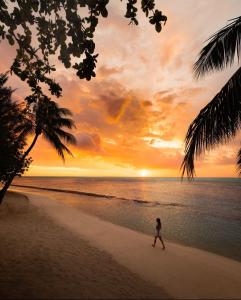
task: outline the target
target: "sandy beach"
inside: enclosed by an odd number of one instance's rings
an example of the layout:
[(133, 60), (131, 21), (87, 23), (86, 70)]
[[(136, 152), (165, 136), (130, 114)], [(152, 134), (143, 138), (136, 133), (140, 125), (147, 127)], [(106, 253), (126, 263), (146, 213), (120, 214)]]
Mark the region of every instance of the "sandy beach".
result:
[(0, 299), (61, 299), (126, 298), (166, 298), (167, 294), (160, 288), (149, 283), (116, 262), (109, 254), (94, 247), (90, 243), (53, 220), (47, 215), (43, 209), (33, 206), (25, 196), (10, 192), (7, 196), (0, 210), (0, 255), (1, 259), (0, 268)]
[[(159, 245), (154, 250), (151, 246), (152, 237), (105, 221), (66, 205), (43, 193), (42, 192), (21, 190), (28, 198), (15, 194), (9, 195), (2, 213), (1, 221), (1, 255), (2, 259), (0, 293), (1, 297), (38, 298), (162, 298), (197, 299), (241, 299), (241, 263), (230, 259), (197, 249), (183, 246), (169, 242), (166, 243), (167, 248), (164, 252)], [(10, 289), (12, 294), (8, 294)]]

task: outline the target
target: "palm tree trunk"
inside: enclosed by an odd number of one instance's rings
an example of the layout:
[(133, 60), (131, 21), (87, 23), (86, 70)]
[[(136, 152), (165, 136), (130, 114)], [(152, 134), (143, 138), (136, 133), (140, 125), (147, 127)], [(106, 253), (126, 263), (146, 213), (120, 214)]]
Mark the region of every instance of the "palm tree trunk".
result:
[[(0, 206), (3, 201), (3, 199), (8, 189), (17, 173), (18, 173), (19, 169), (17, 168), (16, 168), (13, 173), (5, 184), (0, 192)], [(21, 161), (25, 161), (24, 160), (28, 155), (36, 143), (39, 136), (39, 134), (36, 134), (30, 146), (26, 151), (23, 156), (22, 155)]]
[(35, 134), (35, 136), (30, 146), (24, 154), (22, 158), (21, 157), (21, 161), (22, 161), (27, 157), (34, 146), (35, 145), (40, 134)]
[(0, 192), (0, 206), (6, 193), (14, 177), (14, 175), (12, 179), (12, 175), (11, 177), (5, 184)]

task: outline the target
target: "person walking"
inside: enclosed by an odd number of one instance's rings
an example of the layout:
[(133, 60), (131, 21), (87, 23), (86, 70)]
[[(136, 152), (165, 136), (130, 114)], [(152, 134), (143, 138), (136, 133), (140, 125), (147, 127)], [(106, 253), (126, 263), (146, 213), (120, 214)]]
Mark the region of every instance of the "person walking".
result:
[(162, 226), (160, 218), (156, 218), (156, 233), (154, 239), (154, 244), (153, 242), (152, 247), (155, 247), (157, 238), (159, 238), (160, 242), (161, 240), (162, 246), (163, 248), (161, 249), (165, 250), (165, 246), (161, 236), (161, 232), (160, 234)]

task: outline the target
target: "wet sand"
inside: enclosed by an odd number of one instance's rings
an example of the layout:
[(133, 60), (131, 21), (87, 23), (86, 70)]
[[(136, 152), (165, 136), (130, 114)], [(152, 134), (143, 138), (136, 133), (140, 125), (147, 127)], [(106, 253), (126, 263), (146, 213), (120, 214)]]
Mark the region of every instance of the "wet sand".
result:
[(168, 298), (167, 293), (161, 288), (141, 278), (141, 276), (131, 271), (126, 267), (116, 262), (114, 258), (104, 250), (94, 246), (85, 239), (50, 216), (44, 208), (33, 205), (25, 196), (11, 192), (7, 196), (0, 209), (0, 299), (91, 299), (95, 298), (110, 299), (128, 298), (141, 299)]

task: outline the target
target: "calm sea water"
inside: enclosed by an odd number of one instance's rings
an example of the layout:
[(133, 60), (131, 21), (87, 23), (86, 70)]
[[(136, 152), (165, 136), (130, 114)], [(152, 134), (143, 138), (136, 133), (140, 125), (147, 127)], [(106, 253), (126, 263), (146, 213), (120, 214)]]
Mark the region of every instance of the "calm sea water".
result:
[(109, 221), (126, 227), (152, 235), (154, 231), (155, 217), (161, 217), (163, 225), (163, 238), (187, 245), (217, 253), (241, 261), (241, 180), (233, 178), (213, 178), (197, 179), (193, 182), (181, 182), (179, 178), (99, 178), (45, 177), (25, 177), (15, 180), (15, 184), (80, 192), (97, 194), (90, 196), (52, 191), (56, 199), (65, 203)]

